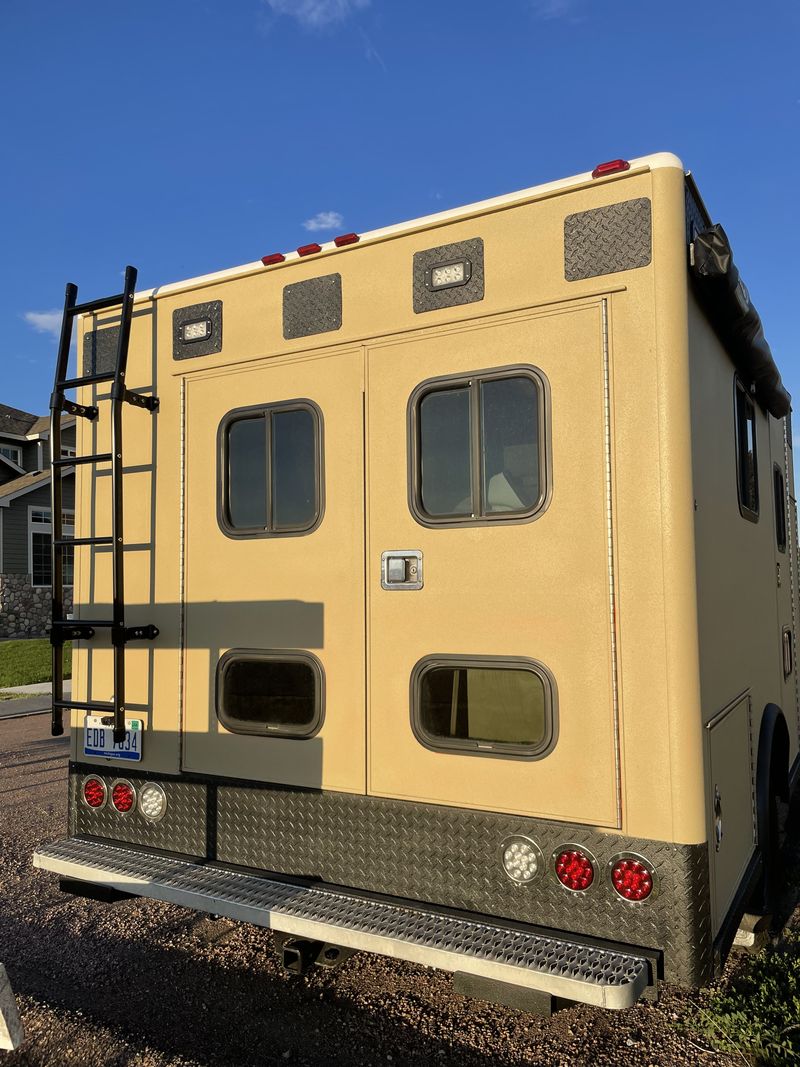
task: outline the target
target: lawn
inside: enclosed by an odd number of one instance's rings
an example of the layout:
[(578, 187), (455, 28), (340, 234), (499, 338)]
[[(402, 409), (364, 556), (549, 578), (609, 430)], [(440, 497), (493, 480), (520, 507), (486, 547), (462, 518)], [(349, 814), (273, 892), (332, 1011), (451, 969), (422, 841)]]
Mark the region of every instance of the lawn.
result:
[[(38, 640), (25, 640), (0, 642), (0, 688), (25, 685), (34, 683), (51, 681), (51, 647), (47, 638)], [(71, 643), (64, 645), (64, 677), (71, 677)]]

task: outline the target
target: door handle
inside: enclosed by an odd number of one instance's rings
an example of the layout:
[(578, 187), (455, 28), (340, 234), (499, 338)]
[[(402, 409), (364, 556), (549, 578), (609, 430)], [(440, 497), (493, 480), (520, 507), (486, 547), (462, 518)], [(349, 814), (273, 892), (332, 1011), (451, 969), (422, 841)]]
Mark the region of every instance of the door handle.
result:
[(423, 553), (418, 550), (390, 550), (382, 553), (381, 560), (381, 585), (383, 589), (391, 591), (396, 590), (417, 590), (423, 588)]

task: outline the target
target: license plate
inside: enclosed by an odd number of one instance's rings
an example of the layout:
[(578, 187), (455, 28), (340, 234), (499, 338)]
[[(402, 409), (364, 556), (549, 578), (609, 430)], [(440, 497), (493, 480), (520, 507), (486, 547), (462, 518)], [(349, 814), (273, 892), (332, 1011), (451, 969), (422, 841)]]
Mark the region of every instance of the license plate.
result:
[(113, 740), (113, 724), (107, 716), (86, 715), (84, 727), (84, 755), (89, 756), (138, 761), (142, 759), (143, 720), (133, 719), (125, 719), (126, 737), (121, 743), (115, 744)]

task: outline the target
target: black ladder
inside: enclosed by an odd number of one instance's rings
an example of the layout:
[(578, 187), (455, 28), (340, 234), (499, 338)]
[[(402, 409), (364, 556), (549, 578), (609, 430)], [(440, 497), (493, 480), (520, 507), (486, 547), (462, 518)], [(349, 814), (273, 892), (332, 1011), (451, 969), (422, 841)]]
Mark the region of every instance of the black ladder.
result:
[[(63, 709), (78, 709), (113, 715), (113, 736), (116, 743), (125, 739), (125, 645), (130, 640), (153, 640), (159, 633), (153, 624), (126, 628), (124, 586), (122, 410), (124, 402), (147, 409), (152, 413), (158, 409), (159, 399), (127, 390), (125, 380), (137, 270), (129, 265), (125, 271), (124, 289), (120, 294), (80, 304), (76, 303), (77, 285), (67, 284), (53, 392), (51, 396), (51, 557), (52, 621), (50, 635), (52, 650), (52, 708), (51, 731), (55, 737), (63, 734)], [(62, 482), (64, 468), (110, 462), (113, 510), (110, 536), (70, 538), (63, 537)], [(99, 620), (67, 620), (64, 616), (64, 554), (68, 547), (108, 545), (112, 550), (112, 618)], [(63, 699), (63, 644), (71, 639), (91, 639), (98, 628), (110, 628), (114, 662), (114, 702), (80, 702)], [(114, 370), (70, 379), (66, 377), (74, 321), (77, 316), (115, 307), (122, 307)], [(61, 412), (94, 421), (98, 414), (98, 407), (79, 404), (66, 398), (64, 390), (106, 382), (111, 382), (111, 452), (74, 457), (61, 457)]]

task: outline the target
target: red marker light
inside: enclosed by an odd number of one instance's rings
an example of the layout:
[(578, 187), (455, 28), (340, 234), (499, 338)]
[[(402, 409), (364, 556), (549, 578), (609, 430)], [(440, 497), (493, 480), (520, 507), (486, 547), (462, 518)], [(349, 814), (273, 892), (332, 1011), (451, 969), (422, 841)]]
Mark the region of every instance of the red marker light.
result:
[(567, 888), (573, 891), (582, 891), (588, 889), (594, 879), (594, 870), (592, 862), (586, 853), (577, 849), (565, 849), (559, 853), (555, 860), (555, 871), (560, 882)]
[(630, 169), (630, 163), (623, 159), (617, 159), (599, 164), (592, 172), (592, 178), (598, 178), (606, 176), (610, 174), (626, 171)]
[(645, 900), (651, 893), (653, 889), (653, 876), (651, 871), (644, 863), (634, 859), (628, 859), (622, 858), (615, 863), (612, 870), (612, 883), (617, 893), (625, 899), (631, 901)]
[(298, 256), (305, 256), (317, 253), (321, 251), (321, 246), (315, 242), (307, 245), (299, 247), (297, 250)]
[(338, 247), (346, 246), (347, 245), (357, 243), (360, 239), (359, 235), (355, 233), (349, 233), (347, 234), (341, 235), (334, 238), (334, 244)]
[(266, 266), (280, 263), (285, 261), (285, 256), (281, 253), (276, 253), (268, 255), (262, 257), (262, 263)]

